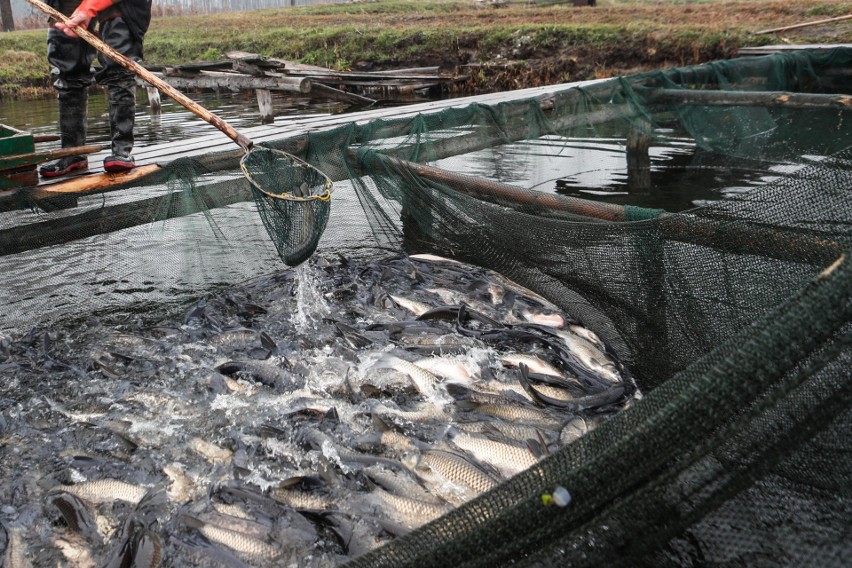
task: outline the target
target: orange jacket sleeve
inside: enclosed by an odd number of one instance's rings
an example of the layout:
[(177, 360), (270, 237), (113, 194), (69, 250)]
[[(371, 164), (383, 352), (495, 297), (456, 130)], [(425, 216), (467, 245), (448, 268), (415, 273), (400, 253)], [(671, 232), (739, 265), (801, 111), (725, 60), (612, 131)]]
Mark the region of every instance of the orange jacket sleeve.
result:
[(121, 0), (84, 0), (74, 12), (80, 12), (85, 14), (91, 18), (93, 18), (100, 12)]

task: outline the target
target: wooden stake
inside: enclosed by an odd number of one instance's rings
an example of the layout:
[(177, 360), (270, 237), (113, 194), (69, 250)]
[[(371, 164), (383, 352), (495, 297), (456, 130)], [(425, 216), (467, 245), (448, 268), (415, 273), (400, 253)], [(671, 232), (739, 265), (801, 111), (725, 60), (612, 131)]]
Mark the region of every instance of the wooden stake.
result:
[(256, 93), (259, 109), (262, 124), (269, 124), (274, 122), (274, 116), (272, 104), (272, 98), (271, 91), (264, 89), (256, 89)]
[(157, 115), (161, 114), (161, 103), (160, 92), (156, 87), (146, 87), (148, 99), (152, 114)]

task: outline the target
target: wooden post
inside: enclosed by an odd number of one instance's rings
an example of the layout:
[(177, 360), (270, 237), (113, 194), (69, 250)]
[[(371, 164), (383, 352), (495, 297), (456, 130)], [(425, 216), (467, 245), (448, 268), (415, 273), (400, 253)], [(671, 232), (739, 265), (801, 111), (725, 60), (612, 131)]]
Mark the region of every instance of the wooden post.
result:
[(651, 125), (645, 118), (637, 118), (631, 125), (626, 138), (627, 169), (628, 177), (628, 190), (632, 193), (647, 193), (651, 190), (650, 161), (649, 149), (651, 140), (648, 133), (651, 129)]
[(146, 87), (148, 99), (152, 114), (157, 115), (161, 114), (161, 101), (160, 92), (157, 88), (150, 86)]
[(274, 122), (274, 116), (272, 104), (272, 98), (271, 91), (267, 89), (256, 89), (256, 93), (262, 124), (269, 124)]

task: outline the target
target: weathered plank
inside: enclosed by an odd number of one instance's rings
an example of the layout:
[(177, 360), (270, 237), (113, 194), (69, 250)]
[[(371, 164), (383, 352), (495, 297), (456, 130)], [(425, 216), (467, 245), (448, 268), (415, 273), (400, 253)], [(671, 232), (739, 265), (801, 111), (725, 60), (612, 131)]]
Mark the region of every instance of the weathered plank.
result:
[(304, 77), (289, 77), (285, 76), (277, 77), (255, 77), (243, 74), (206, 71), (202, 71), (192, 77), (165, 75), (159, 73), (160, 78), (164, 79), (173, 87), (179, 89), (192, 89), (196, 88), (207, 89), (251, 90), (262, 89), (282, 91), (303, 94), (311, 93), (311, 79)]

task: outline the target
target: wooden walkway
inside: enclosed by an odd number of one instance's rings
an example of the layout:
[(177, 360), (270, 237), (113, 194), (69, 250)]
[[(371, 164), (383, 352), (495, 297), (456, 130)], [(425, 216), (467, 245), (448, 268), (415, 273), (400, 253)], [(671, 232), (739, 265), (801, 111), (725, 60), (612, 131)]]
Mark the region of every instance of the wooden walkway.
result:
[[(305, 117), (277, 117), (274, 123), (241, 129), (240, 132), (248, 137), (256, 144), (271, 140), (276, 140), (331, 129), (352, 123), (365, 123), (378, 118), (397, 118), (438, 111), (452, 107), (463, 107), (475, 103), (492, 104), (541, 96), (550, 96), (557, 92), (579, 86), (589, 86), (606, 80), (605, 79), (561, 84), (527, 89), (420, 103), (404, 106), (395, 106), (350, 113)], [(209, 134), (147, 146), (137, 146), (134, 150), (137, 166), (134, 176), (142, 175), (152, 170), (149, 166), (163, 165), (178, 158), (203, 156), (231, 150), (239, 150), (238, 146), (220, 131)], [(101, 163), (110, 154), (109, 149), (89, 155), (89, 175), (55, 180), (40, 180), (38, 187), (51, 190), (61, 185), (70, 183), (79, 184), (81, 178), (101, 178), (91, 183), (118, 183), (126, 180), (127, 175), (105, 174)]]

